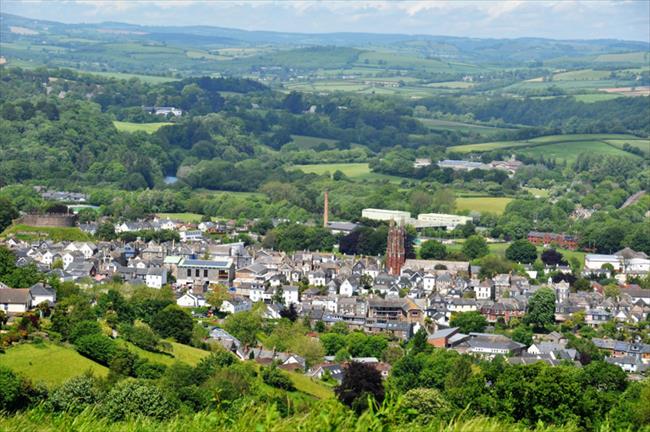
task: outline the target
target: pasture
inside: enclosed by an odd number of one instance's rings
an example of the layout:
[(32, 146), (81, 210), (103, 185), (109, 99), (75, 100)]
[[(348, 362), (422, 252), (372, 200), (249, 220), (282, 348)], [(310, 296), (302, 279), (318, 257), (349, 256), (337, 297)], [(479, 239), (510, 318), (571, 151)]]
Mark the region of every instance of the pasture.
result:
[(113, 121), (114, 125), (119, 131), (128, 132), (136, 132), (141, 131), (149, 134), (153, 133), (163, 126), (171, 125), (174, 123), (168, 122), (142, 123), (138, 123), (118, 121)]
[(506, 197), (458, 197), (456, 200), (456, 209), (460, 211), (464, 210), (475, 211), (482, 213), (490, 212), (488, 213), (502, 214), (504, 211), (507, 204), (513, 199)]
[(320, 399), (327, 399), (333, 397), (333, 391), (324, 384), (317, 381), (303, 374), (290, 371), (286, 372), (289, 377), (298, 391), (305, 393)]
[(118, 343), (136, 354), (153, 362), (164, 364), (168, 366), (178, 361), (194, 366), (199, 363), (200, 360), (210, 355), (210, 352), (186, 345), (174, 342), (169, 342), (172, 347), (172, 351), (169, 353), (159, 353), (147, 351), (140, 348), (122, 339), (117, 339)]
[(632, 135), (616, 134), (568, 134), (566, 135), (559, 135), (545, 136), (523, 141), (503, 141), (455, 146), (449, 147), (449, 151), (459, 153), (482, 152), (500, 149), (513, 149), (520, 153), (532, 156), (542, 156), (568, 162), (573, 162), (581, 152), (597, 152), (603, 155), (610, 155), (638, 157), (622, 150), (622, 146), (626, 142), (634, 146), (643, 146), (648, 142)]
[(27, 241), (31, 241), (45, 238), (57, 241), (88, 241), (92, 240), (91, 236), (88, 234), (75, 227), (37, 227), (20, 224), (15, 224), (8, 227), (4, 232), (0, 234), (0, 238), (5, 238), (12, 233), (16, 239)]
[(650, 139), (615, 139), (611, 140), (605, 140), (606, 143), (613, 146), (617, 148), (621, 148), (622, 149), (625, 144), (638, 148), (646, 154), (650, 154)]
[(306, 173), (311, 173), (321, 175), (328, 173), (333, 174), (336, 170), (340, 171), (348, 177), (353, 178), (358, 178), (371, 173), (368, 163), (335, 163), (331, 164), (324, 164), (302, 165), (294, 165), (293, 167), (301, 170)]
[(605, 101), (615, 99), (622, 96), (621, 95), (608, 93), (590, 93), (588, 94), (581, 94), (573, 96), (576, 101), (587, 103), (591, 103)]
[(574, 141), (551, 143), (529, 147), (519, 150), (519, 152), (528, 156), (539, 157), (543, 156), (546, 159), (555, 159), (559, 161), (564, 161), (568, 163), (574, 162), (580, 153), (594, 153), (602, 156), (606, 155), (619, 156), (628, 156), (632, 158), (638, 157), (608, 144), (602, 141), (597, 141), (592, 140), (588, 141)]
[(36, 383), (42, 382), (49, 387), (54, 387), (75, 376), (81, 375), (88, 371), (99, 377), (104, 377), (109, 373), (107, 368), (77, 353), (74, 348), (50, 343), (37, 344), (33, 343), (26, 343), (8, 348), (4, 354), (0, 354), (0, 365), (6, 366), (19, 373), (29, 378)]

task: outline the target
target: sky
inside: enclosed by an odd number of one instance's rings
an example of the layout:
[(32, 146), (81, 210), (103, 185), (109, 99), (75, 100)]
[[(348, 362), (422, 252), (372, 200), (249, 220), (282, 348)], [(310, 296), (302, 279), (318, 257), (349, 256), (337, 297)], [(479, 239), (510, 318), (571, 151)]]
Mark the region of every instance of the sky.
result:
[(558, 39), (616, 39), (650, 41), (650, 0), (507, 0), (503, 1), (391, 0), (327, 1), (205, 0), (0, 0), (0, 11), (38, 19), (44, 19), (70, 23), (113, 21), (145, 25), (206, 25), (253, 30), (311, 33), (342, 32), (396, 33), (498, 38), (539, 37)]

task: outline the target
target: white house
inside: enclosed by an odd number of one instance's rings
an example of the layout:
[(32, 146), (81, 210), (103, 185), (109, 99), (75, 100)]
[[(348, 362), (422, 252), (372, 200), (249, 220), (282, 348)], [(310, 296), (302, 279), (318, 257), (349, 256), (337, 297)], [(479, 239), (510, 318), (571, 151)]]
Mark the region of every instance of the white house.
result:
[(353, 295), (357, 291), (358, 287), (356, 283), (353, 284), (349, 279), (346, 279), (346, 280), (342, 282), (339, 288), (339, 294), (342, 296), (347, 296), (349, 297)]
[(436, 277), (434, 274), (428, 273), (422, 278), (423, 286), (423, 288), (425, 292), (433, 292), (435, 288), (436, 282)]
[(493, 285), (488, 281), (490, 280), (486, 280), (474, 286), (475, 296), (476, 300), (488, 300), (493, 298)]
[(148, 287), (158, 289), (162, 288), (167, 282), (167, 269), (163, 268), (150, 267), (147, 271), (145, 278), (145, 283)]
[(33, 300), (29, 289), (20, 289), (4, 288), (0, 290), (0, 310), (4, 311), (8, 314), (15, 314), (27, 312), (31, 307)]
[(82, 253), (86, 259), (90, 259), (94, 255), (97, 250), (97, 246), (95, 244), (88, 242), (72, 242), (64, 249), (71, 252), (78, 251)]
[(299, 302), (299, 291), (298, 287), (294, 286), (287, 286), (283, 287), (283, 292), (285, 304), (288, 308), (291, 304), (298, 304)]
[(189, 292), (187, 292), (178, 298), (176, 302), (178, 306), (185, 307), (201, 307), (206, 305), (205, 299), (201, 296), (195, 295)]
[(320, 271), (310, 272), (308, 275), (309, 285), (314, 286), (325, 286), (327, 283), (326, 277), (324, 272), (319, 270)]
[(29, 289), (32, 299), (31, 306), (34, 307), (41, 303), (46, 302), (52, 304), (56, 303), (56, 291), (52, 288), (41, 283), (37, 283)]
[(585, 262), (584, 269), (586, 272), (590, 271), (601, 270), (605, 264), (611, 264), (615, 270), (620, 271), (621, 269), (621, 262), (619, 257), (615, 255), (593, 254), (585, 254)]
[(236, 297), (228, 300), (224, 300), (220, 308), (221, 312), (229, 313), (233, 314), (239, 312), (251, 310), (252, 304), (250, 300), (240, 297)]

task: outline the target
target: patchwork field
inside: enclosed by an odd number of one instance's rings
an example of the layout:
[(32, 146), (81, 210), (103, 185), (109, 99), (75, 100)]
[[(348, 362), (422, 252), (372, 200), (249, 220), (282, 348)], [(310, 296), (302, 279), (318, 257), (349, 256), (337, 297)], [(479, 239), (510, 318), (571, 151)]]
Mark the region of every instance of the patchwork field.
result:
[(513, 199), (506, 197), (460, 197), (456, 199), (456, 210), (462, 210), (477, 211), (483, 213), (487, 212), (499, 214), (503, 213), (507, 204)]
[(449, 150), (458, 153), (483, 152), (498, 149), (514, 149), (522, 154), (547, 157), (570, 162), (574, 161), (581, 152), (598, 152), (602, 154), (635, 157), (639, 157), (622, 150), (623, 144), (627, 143), (634, 146), (645, 147), (648, 141), (631, 135), (603, 134), (573, 134), (571, 135), (557, 135), (540, 137), (524, 141), (505, 141), (463, 145), (450, 147)]
[(73, 347), (61, 346), (49, 343), (41, 344), (21, 344), (7, 349), (5, 354), (0, 354), (0, 365), (6, 366), (19, 373), (29, 378), (36, 383), (41, 382), (50, 387), (58, 385), (70, 378), (91, 371), (94, 375), (104, 377), (109, 373), (107, 368), (78, 354)]
[(639, 158), (637, 156), (610, 145), (602, 141), (576, 141), (572, 142), (561, 142), (530, 147), (519, 150), (520, 153), (530, 156), (542, 156), (546, 159), (555, 159), (559, 161), (566, 161), (568, 164), (574, 162), (581, 153), (596, 153), (599, 155), (627, 156), (631, 158)]
[(114, 125), (119, 131), (130, 132), (135, 132), (142, 131), (149, 134), (153, 133), (163, 126), (172, 125), (172, 122), (139, 123), (125, 122), (119, 121), (113, 121)]
[(622, 148), (626, 144), (638, 148), (646, 154), (650, 154), (650, 139), (639, 139), (635, 140), (625, 139), (614, 139), (612, 140), (605, 140), (606, 143), (618, 148)]

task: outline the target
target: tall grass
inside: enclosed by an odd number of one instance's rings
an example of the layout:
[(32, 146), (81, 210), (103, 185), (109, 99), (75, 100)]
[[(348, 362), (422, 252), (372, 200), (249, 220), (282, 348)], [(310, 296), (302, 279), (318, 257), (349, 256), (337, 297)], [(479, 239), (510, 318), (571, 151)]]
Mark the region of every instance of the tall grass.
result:
[[(251, 431), (268, 432), (300, 431), (309, 432), (331, 431), (410, 432), (428, 431), (433, 432), (501, 432), (505, 431), (522, 432), (557, 432), (561, 431), (578, 432), (578, 428), (571, 426), (550, 426), (539, 424), (532, 428), (519, 424), (506, 423), (497, 419), (481, 417), (467, 418), (456, 418), (450, 421), (438, 420), (425, 424), (416, 422), (407, 424), (396, 424), (390, 406), (374, 411), (369, 411), (358, 417), (334, 400), (320, 402), (307, 411), (283, 417), (274, 404), (268, 405), (251, 402), (238, 409), (196, 413), (191, 415), (181, 415), (167, 421), (159, 421), (143, 418), (138, 418), (123, 422), (112, 423), (101, 417), (92, 409), (87, 410), (76, 416), (65, 414), (51, 414), (41, 407), (14, 415), (0, 417), (0, 430), (10, 432), (42, 431), (47, 432), (174, 432), (178, 431), (189, 432), (220, 431), (247, 432)], [(600, 428), (598, 432), (610, 432), (610, 428), (606, 424)]]

